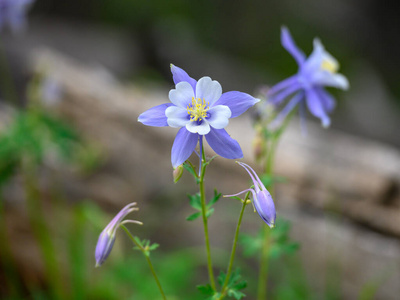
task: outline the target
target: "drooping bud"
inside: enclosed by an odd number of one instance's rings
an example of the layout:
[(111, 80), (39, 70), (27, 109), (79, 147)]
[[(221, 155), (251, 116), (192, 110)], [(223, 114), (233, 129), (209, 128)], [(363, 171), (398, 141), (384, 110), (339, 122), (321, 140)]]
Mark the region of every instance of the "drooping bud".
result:
[(174, 168), (173, 173), (173, 179), (174, 183), (177, 183), (180, 179), (182, 177), (183, 171), (183, 166), (182, 164), (178, 166), (179, 167)]
[(116, 231), (120, 225), (122, 225), (125, 223), (135, 223), (141, 225), (143, 224), (139, 221), (133, 220), (128, 220), (122, 221), (130, 212), (138, 210), (138, 208), (134, 207), (137, 203), (130, 203), (121, 210), (112, 220), (105, 228), (101, 233), (98, 240), (95, 251), (96, 267), (100, 267), (109, 255), (111, 251), (115, 241), (116, 235)]
[(253, 182), (254, 188), (250, 188), (238, 193), (233, 195), (228, 195), (224, 197), (236, 196), (242, 194), (246, 192), (251, 192), (253, 197), (253, 201), (254, 207), (257, 212), (260, 216), (263, 221), (271, 228), (275, 227), (276, 214), (275, 207), (272, 197), (253, 169), (248, 165), (241, 162), (236, 162), (240, 165), (247, 171), (251, 178)]

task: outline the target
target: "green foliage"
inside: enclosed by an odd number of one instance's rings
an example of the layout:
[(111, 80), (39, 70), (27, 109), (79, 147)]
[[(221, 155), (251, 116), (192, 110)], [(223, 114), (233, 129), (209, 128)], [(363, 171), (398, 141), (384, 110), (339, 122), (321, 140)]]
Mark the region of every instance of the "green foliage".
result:
[[(222, 295), (221, 293), (229, 297), (239, 300), (246, 296), (241, 290), (247, 287), (247, 281), (243, 280), (240, 274), (240, 269), (238, 268), (233, 272), (232, 272), (230, 276), (227, 284), (224, 291), (218, 292), (213, 290), (210, 284), (204, 285), (198, 285), (197, 288), (205, 298), (203, 299), (210, 300), (218, 300)], [(221, 289), (224, 287), (225, 280), (227, 275), (223, 272), (221, 272), (217, 279)]]
[[(196, 184), (199, 184), (200, 182), (200, 178), (196, 171), (196, 168), (188, 159), (183, 165), (184, 168), (194, 177)], [(205, 167), (211, 163), (218, 155), (216, 155), (212, 157), (212, 158), (205, 162), (203, 162), (203, 167)]]
[[(88, 299), (101, 299), (108, 300), (127, 299), (138, 300), (161, 299), (159, 292), (146, 262), (142, 255), (120, 256), (113, 255), (113, 260), (109, 261), (97, 272), (92, 272), (93, 280), (90, 287)], [(173, 253), (157, 253), (152, 259), (161, 283), (166, 293), (168, 299), (188, 299), (199, 300), (204, 298), (199, 295), (193, 295), (193, 285), (195, 281), (196, 256), (192, 253), (184, 251), (177, 251)]]
[[(55, 154), (59, 158), (65, 161), (83, 161), (78, 159), (85, 153), (82, 141), (77, 133), (65, 123), (50, 115), (42, 111), (35, 109), (31, 109), (17, 114), (12, 122), (0, 136), (0, 185), (3, 184), (13, 176), (18, 168), (23, 162), (26, 163), (38, 165), (42, 163), (46, 157), (49, 157)], [(90, 165), (94, 164), (93, 154)]]
[[(299, 248), (299, 244), (291, 241), (289, 236), (290, 230), (290, 223), (287, 221), (282, 221), (278, 220), (277, 225), (274, 229), (270, 230), (270, 238), (269, 257), (273, 259), (277, 259), (284, 254), (292, 254), (296, 252)], [(262, 246), (264, 242), (264, 237), (263, 232), (261, 229), (256, 237), (248, 235), (242, 234), (239, 239), (239, 241), (242, 245), (244, 249), (243, 254), (248, 257), (253, 256), (261, 252)]]
[(281, 300), (304, 299), (310, 300), (315, 299), (325, 299), (322, 297), (316, 298), (311, 289), (306, 279), (305, 272), (301, 264), (300, 260), (298, 256), (293, 255), (284, 257), (278, 261), (273, 261), (271, 264), (271, 268), (270, 272), (274, 274), (273, 279), (275, 283), (275, 287), (272, 292), (273, 296), (272, 298)]
[(216, 299), (216, 296), (217, 294), (220, 295), (219, 293), (215, 293), (215, 292), (212, 288), (210, 284), (206, 284), (208, 285), (198, 285), (197, 288), (201, 293), (202, 295), (206, 297), (205, 299), (209, 300)]
[[(185, 219), (192, 222), (194, 220), (201, 216), (201, 210), (202, 210), (200, 194), (198, 193), (197, 193), (193, 195), (188, 195), (190, 205), (196, 210), (198, 210), (198, 212), (192, 214)], [(220, 192), (219, 194), (215, 188), (214, 192), (214, 196), (206, 205), (206, 217), (208, 218), (214, 213), (214, 209), (212, 206), (219, 200), (222, 195)]]
[(359, 295), (358, 299), (361, 300), (371, 300), (376, 299), (376, 294), (381, 285), (381, 282), (369, 282), (363, 286)]
[(200, 179), (197, 173), (196, 172), (196, 168), (188, 161), (184, 163), (183, 166), (194, 178), (197, 185), (198, 183), (199, 185)]
[[(247, 283), (244, 279), (243, 281), (240, 273), (240, 269), (238, 268), (230, 275), (228, 283), (226, 287), (226, 295), (229, 297), (236, 298), (234, 299), (239, 300), (246, 296), (246, 295), (240, 291), (247, 287)], [(226, 274), (222, 271), (218, 277), (218, 283), (222, 286), (224, 283), (226, 279)]]
[(145, 255), (148, 257), (150, 256), (150, 252), (155, 250), (160, 246), (157, 243), (151, 244), (149, 240), (143, 239), (145, 240), (140, 240), (139, 238), (135, 236), (134, 238), (138, 246), (135, 246), (133, 249), (141, 251), (143, 251), (144, 255)]

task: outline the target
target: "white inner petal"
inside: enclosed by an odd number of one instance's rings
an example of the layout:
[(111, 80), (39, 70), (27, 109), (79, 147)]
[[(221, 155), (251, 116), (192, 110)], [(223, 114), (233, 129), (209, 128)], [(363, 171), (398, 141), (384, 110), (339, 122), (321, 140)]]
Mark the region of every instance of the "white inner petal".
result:
[(193, 133), (197, 133), (201, 135), (205, 135), (209, 133), (210, 131), (210, 127), (209, 123), (205, 120), (202, 120), (201, 124), (199, 125), (196, 121), (190, 122), (186, 124), (186, 129), (191, 132)]
[(209, 102), (210, 107), (221, 97), (222, 93), (222, 88), (218, 81), (213, 80), (209, 77), (202, 77), (198, 82), (196, 86), (196, 98), (204, 99), (208, 104)]
[(313, 73), (312, 81), (313, 83), (318, 85), (335, 87), (343, 90), (347, 90), (349, 87), (349, 83), (347, 79), (344, 75), (340, 74), (333, 74), (329, 72), (325, 71), (321, 71), (314, 74)]
[(187, 82), (182, 81), (177, 84), (175, 89), (170, 90), (169, 94), (169, 98), (171, 102), (177, 106), (182, 108), (186, 108), (191, 102), (193, 97), (194, 97), (194, 92), (192, 86)]
[(183, 108), (175, 106), (171, 106), (166, 109), (165, 114), (167, 118), (167, 122), (170, 127), (181, 128), (179, 127), (184, 127), (189, 122), (187, 110)]
[(228, 125), (229, 121), (229, 119), (232, 115), (231, 111), (229, 107), (224, 105), (218, 105), (216, 106), (211, 108), (208, 112), (210, 116), (207, 120), (212, 127), (216, 129), (220, 129), (224, 128)]

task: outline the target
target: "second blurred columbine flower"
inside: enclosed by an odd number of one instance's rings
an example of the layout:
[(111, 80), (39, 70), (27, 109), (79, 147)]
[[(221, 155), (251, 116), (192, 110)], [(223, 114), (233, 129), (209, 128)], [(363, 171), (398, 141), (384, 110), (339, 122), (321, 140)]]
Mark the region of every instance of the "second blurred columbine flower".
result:
[(198, 142), (202, 142), (203, 135), (211, 147), (217, 154), (225, 158), (231, 159), (242, 158), (243, 154), (241, 149), (237, 141), (231, 138), (224, 128), (228, 125), (230, 118), (234, 118), (242, 114), (250, 107), (259, 102), (259, 100), (245, 93), (234, 91), (222, 93), (222, 88), (218, 81), (213, 80), (209, 77), (203, 77), (198, 81), (192, 78), (183, 70), (171, 64), (171, 71), (173, 75), (173, 79), (176, 86), (169, 93), (169, 98), (172, 103), (163, 104), (152, 108), (143, 113), (139, 116), (138, 121), (146, 125), (160, 127), (167, 126), (180, 128), (174, 142), (172, 148), (171, 159), (173, 167), (176, 168), (188, 159), (193, 152)]
[(127, 223), (133, 223), (137, 224), (142, 225), (142, 222), (134, 220), (123, 220), (128, 214), (139, 209), (135, 207), (136, 203), (130, 203), (123, 208), (112, 220), (105, 228), (101, 233), (98, 240), (95, 252), (96, 266), (97, 267), (101, 266), (105, 260), (106, 260), (110, 253), (114, 244), (116, 236), (116, 232), (120, 225)]
[(324, 127), (330, 126), (330, 119), (328, 115), (335, 107), (335, 100), (323, 87), (333, 87), (346, 90), (350, 87), (347, 79), (344, 75), (337, 73), (339, 66), (338, 61), (326, 51), (319, 39), (314, 39), (314, 50), (307, 59), (304, 54), (296, 45), (292, 38), (288, 29), (283, 27), (281, 33), (281, 42), (283, 46), (294, 58), (299, 66), (298, 73), (282, 81), (271, 88), (267, 93), (268, 101), (275, 105), (280, 105), (285, 99), (290, 98), (289, 102), (277, 116), (275, 120), (270, 125), (271, 129), (279, 127), (285, 118), (299, 103), (301, 107), (306, 104), (311, 114), (320, 119)]
[(246, 164), (241, 162), (236, 162), (240, 165), (247, 171), (251, 178), (253, 182), (254, 188), (250, 188), (233, 195), (224, 195), (224, 197), (231, 197), (239, 195), (247, 192), (251, 192), (253, 197), (253, 204), (255, 209), (265, 223), (271, 228), (275, 227), (276, 214), (275, 207), (272, 197), (254, 170), (250, 166)]
[(6, 24), (15, 32), (22, 30), (26, 24), (26, 17), (25, 19), (26, 12), (31, 4), (35, 1), (33, 0), (0, 0), (0, 31)]

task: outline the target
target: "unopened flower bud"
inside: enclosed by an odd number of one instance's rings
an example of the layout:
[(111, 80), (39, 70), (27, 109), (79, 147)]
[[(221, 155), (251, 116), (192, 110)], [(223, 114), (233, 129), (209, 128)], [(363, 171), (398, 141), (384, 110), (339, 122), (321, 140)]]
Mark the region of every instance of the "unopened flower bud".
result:
[(180, 179), (182, 177), (183, 171), (183, 165), (179, 165), (178, 167), (174, 168), (173, 173), (173, 179), (174, 183), (177, 183)]
[(135, 223), (141, 225), (143, 224), (139, 221), (133, 220), (128, 220), (122, 221), (126, 216), (133, 211), (138, 210), (138, 208), (134, 207), (137, 203), (130, 203), (121, 210), (112, 220), (101, 233), (98, 240), (95, 251), (96, 267), (100, 267), (109, 255), (111, 251), (115, 241), (116, 235), (116, 231), (120, 225), (127, 223)]
[(253, 182), (254, 188), (247, 189), (243, 191), (233, 195), (228, 195), (224, 197), (236, 196), (242, 194), (246, 192), (251, 192), (253, 197), (253, 202), (255, 209), (260, 216), (263, 221), (271, 228), (275, 227), (276, 214), (275, 207), (273, 200), (270, 194), (263, 184), (258, 176), (252, 168), (248, 165), (239, 161), (238, 164), (242, 166), (249, 174)]

